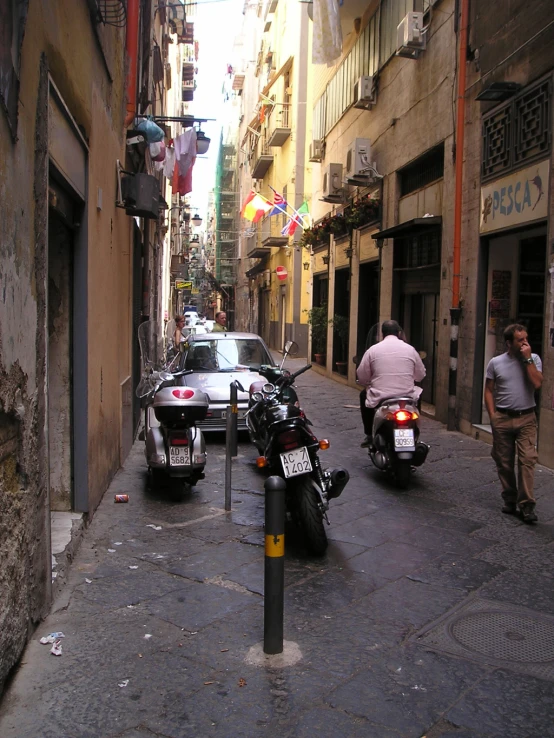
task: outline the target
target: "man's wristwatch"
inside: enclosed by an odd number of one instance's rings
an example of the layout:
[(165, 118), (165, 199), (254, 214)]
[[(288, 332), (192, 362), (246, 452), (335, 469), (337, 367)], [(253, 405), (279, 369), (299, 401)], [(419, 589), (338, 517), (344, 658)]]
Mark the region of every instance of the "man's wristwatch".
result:
[(533, 364), (534, 362), (532, 358), (526, 358), (528, 359), (523, 359), (523, 363), (526, 364)]

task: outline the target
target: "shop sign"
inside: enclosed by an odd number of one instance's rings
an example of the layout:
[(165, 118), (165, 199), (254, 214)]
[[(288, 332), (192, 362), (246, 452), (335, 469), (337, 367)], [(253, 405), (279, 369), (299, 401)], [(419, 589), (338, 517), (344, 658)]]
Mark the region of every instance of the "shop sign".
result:
[(175, 289), (179, 290), (180, 289), (184, 289), (191, 290), (192, 288), (192, 282), (190, 281), (176, 280), (175, 283)]
[(480, 232), (485, 233), (516, 226), (532, 221), (546, 218), (548, 211), (549, 174), (550, 164), (549, 159), (541, 162), (487, 184), (481, 188), (481, 205)]

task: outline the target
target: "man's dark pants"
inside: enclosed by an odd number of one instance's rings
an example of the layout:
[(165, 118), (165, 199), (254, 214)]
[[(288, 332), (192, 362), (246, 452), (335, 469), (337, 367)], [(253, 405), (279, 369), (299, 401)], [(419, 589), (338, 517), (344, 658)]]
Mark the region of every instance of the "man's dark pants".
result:
[(366, 397), (366, 389), (363, 389), (360, 393), (360, 409), (365, 435), (371, 437), (373, 434), (373, 422), (375, 414), (376, 408), (370, 408), (365, 405)]

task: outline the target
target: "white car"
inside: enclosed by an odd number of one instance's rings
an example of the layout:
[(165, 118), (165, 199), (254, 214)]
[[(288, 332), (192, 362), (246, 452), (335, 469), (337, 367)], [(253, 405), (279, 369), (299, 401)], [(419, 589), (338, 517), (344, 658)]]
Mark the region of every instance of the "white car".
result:
[(262, 365), (276, 366), (269, 350), (261, 337), (255, 334), (236, 332), (217, 332), (215, 333), (191, 334), (187, 339), (187, 344), (180, 365), (181, 369), (192, 369), (194, 373), (183, 376), (180, 381), (184, 385), (200, 389), (208, 395), (209, 401), (207, 418), (197, 424), (203, 431), (226, 431), (226, 413), (230, 400), (230, 383), (236, 379), (246, 391), (238, 391), (238, 430), (246, 430), (245, 414), (248, 408), (249, 395), (248, 390), (253, 382), (267, 382), (257, 371)]

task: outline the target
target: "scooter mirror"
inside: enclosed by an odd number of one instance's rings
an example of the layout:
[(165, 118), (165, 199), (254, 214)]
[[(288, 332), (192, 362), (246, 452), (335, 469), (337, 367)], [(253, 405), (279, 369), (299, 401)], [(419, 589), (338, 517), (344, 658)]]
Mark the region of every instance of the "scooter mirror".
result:
[(241, 392), (245, 392), (245, 391), (242, 385), (238, 380), (234, 380), (234, 382), (237, 387)]
[(299, 347), (297, 343), (293, 341), (287, 341), (284, 348), (284, 353), (288, 355), (293, 356), (297, 355), (299, 350)]

